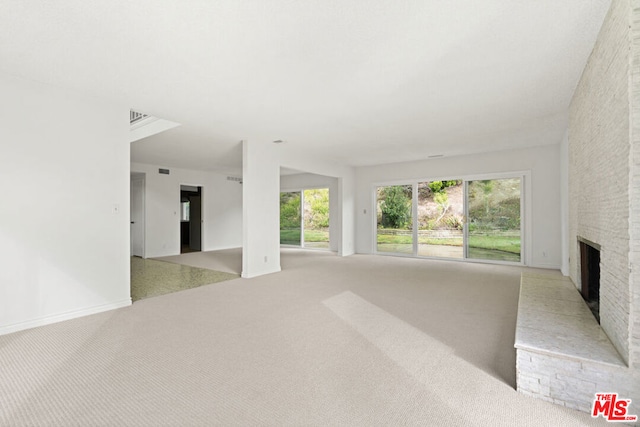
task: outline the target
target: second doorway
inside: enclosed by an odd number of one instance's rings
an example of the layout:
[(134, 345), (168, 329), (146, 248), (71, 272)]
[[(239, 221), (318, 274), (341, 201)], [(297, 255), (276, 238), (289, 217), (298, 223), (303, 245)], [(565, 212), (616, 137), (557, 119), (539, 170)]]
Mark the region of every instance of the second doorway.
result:
[(181, 185), (180, 188), (180, 231), (181, 253), (196, 252), (202, 250), (202, 187), (198, 186)]

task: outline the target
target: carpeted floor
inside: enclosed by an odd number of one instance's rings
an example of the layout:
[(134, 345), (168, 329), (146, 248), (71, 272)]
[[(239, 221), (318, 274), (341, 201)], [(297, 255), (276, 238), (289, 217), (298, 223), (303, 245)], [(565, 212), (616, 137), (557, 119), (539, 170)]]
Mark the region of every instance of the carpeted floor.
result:
[(521, 395), (514, 390), (515, 367), (514, 330), (521, 268), (404, 258), (359, 255), (343, 258), (324, 251), (282, 250), (282, 272), (250, 279), (236, 279), (143, 300), (125, 308), (0, 337), (0, 425), (18, 426), (175, 425), (234, 425), (245, 426), (318, 425), (382, 426), (409, 425), (442, 426), (559, 426), (606, 425), (601, 419)]
[(238, 278), (239, 274), (224, 272), (150, 259), (145, 259), (137, 257), (131, 257), (131, 297), (134, 302), (142, 299), (166, 294), (205, 285)]

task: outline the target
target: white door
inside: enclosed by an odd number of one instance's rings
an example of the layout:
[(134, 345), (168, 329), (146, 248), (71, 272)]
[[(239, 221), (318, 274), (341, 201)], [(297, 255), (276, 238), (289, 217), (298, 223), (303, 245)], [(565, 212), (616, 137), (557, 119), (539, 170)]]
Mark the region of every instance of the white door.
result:
[(134, 256), (144, 257), (144, 201), (145, 181), (144, 176), (136, 176), (131, 178), (131, 190), (130, 194), (131, 200), (130, 212), (131, 228), (131, 255)]

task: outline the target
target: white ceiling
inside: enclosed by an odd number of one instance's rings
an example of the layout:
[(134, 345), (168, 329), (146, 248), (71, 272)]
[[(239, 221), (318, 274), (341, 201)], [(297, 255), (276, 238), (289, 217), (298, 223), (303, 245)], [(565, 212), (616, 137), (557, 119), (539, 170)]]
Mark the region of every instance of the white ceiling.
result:
[(126, 103), (137, 110), (183, 124), (179, 127), (132, 144), (132, 160), (169, 166), (232, 171), (241, 165), (240, 139), (285, 140), (289, 147), (349, 165), (366, 165), (418, 159), (441, 154), (450, 155), (558, 143), (565, 132), (569, 103), (611, 0), (229, 0), (111, 0), (105, 1), (71, 0), (49, 1), (3, 0), (0, 4), (0, 70)]

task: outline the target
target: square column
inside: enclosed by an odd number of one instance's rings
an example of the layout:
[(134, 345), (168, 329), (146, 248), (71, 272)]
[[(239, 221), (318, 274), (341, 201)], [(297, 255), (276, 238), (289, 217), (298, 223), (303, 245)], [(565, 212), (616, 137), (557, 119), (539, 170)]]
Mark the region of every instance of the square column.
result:
[(249, 278), (281, 271), (280, 260), (279, 210), (280, 178), (280, 150), (278, 146), (266, 141), (243, 141), (243, 242), (242, 265), (242, 278)]

